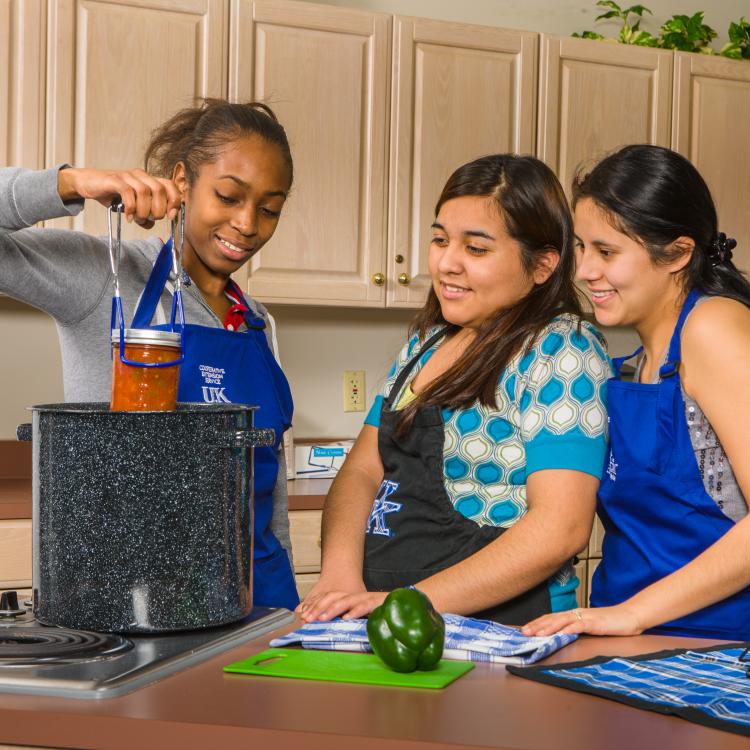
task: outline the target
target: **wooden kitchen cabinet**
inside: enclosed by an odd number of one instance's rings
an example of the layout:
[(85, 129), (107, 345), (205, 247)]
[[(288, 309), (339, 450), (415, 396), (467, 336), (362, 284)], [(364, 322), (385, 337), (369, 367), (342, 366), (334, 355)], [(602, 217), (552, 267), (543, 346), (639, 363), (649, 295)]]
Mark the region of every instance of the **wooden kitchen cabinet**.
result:
[(42, 0), (0, 0), (0, 163), (4, 166), (23, 166), (31, 168), (41, 168), (44, 162), (45, 64), (46, 3)]
[(304, 597), (319, 579), (321, 567), (321, 528), (322, 510), (291, 510), (289, 514), (290, 534), (294, 567), (295, 580), (300, 598)]
[(445, 181), (457, 167), (480, 156), (500, 152), (533, 153), (534, 147), (538, 37), (537, 33), (396, 16), (394, 28), (389, 196), (389, 228), (387, 274), (387, 305), (393, 307), (421, 307), (431, 284), (427, 264), (427, 256), (434, 208)]
[(669, 147), (671, 114), (673, 55), (671, 51), (542, 34), (540, 58), (540, 95), (537, 155), (555, 171), (566, 191), (570, 190), (571, 182), (578, 166), (583, 163), (593, 164), (603, 156), (621, 146), (632, 143), (648, 143)]
[(737, 239), (734, 262), (743, 271), (750, 272), (750, 170), (746, 167), (750, 151), (750, 66), (747, 62), (687, 53), (675, 53), (674, 98), (672, 125), (672, 148), (686, 156), (698, 169), (706, 180), (717, 206), (720, 230)]
[(306, 303), (383, 307), (386, 288), (373, 282), (374, 275), (385, 270), (387, 127), (391, 16), (285, 0), (258, 0), (254, 2), (233, 1), (229, 87), (231, 98), (241, 101), (263, 100), (273, 107), (289, 136), (296, 176), (282, 219), (271, 242), (238, 275), (246, 273), (246, 287), (251, 295), (267, 302)]
[[(371, 13), (304, 3), (259, 1), (233, 4), (229, 95), (239, 100), (264, 99), (274, 107), (289, 135), (295, 166), (295, 184), (274, 239), (251, 262), (245, 283), (250, 294), (266, 302), (302, 303), (375, 307), (413, 307), (422, 305), (430, 285), (425, 260), (434, 205), (445, 180), (459, 164), (490, 152), (533, 150), (536, 89), (536, 34)], [(391, 27), (395, 22), (393, 56), (391, 60)], [(390, 137), (390, 179), (386, 161)]]
[(578, 607), (588, 607), (588, 580), (587, 571), (588, 559), (580, 559), (574, 566), (575, 575), (579, 578), (579, 585), (576, 591), (576, 602)]
[(31, 586), (32, 570), (32, 525), (30, 519), (7, 519), (0, 521), (0, 589), (13, 589)]
[[(226, 95), (227, 81), (228, 8), (222, 0), (50, 0), (47, 34), (49, 55), (46, 121), (46, 160), (48, 167), (61, 162), (105, 168), (130, 168), (142, 166), (143, 152), (151, 130), (179, 109), (193, 104), (196, 97)], [(47, 225), (74, 227), (93, 234), (106, 234), (106, 210), (83, 211), (76, 219), (55, 220)], [(164, 226), (147, 232), (129, 224), (122, 235), (166, 234)]]

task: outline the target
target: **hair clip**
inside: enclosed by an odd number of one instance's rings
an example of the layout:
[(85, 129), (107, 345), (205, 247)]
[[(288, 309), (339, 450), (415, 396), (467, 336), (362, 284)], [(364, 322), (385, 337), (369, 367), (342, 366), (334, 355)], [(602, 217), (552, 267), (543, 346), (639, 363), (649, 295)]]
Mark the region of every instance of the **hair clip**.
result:
[(737, 244), (736, 240), (732, 238), (728, 238), (725, 233), (719, 232), (711, 247), (709, 257), (714, 267), (725, 263), (731, 261), (733, 255), (732, 250)]

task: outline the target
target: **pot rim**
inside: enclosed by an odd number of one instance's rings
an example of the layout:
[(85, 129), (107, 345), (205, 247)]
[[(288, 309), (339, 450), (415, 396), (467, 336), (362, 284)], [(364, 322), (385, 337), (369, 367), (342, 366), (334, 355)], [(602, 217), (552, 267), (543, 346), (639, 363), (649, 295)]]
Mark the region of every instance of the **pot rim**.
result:
[(57, 412), (86, 414), (133, 415), (155, 414), (164, 415), (187, 413), (235, 413), (250, 412), (258, 410), (258, 406), (252, 405), (225, 403), (178, 402), (175, 411), (156, 410), (152, 411), (112, 411), (108, 402), (70, 402), (66, 403), (40, 404), (25, 407), (27, 411), (38, 412)]

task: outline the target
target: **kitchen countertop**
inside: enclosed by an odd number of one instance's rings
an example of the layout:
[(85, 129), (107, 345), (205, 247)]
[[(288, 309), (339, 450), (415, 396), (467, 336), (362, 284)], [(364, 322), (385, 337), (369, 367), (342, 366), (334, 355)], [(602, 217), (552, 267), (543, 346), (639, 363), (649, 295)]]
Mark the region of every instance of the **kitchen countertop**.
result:
[[(8, 478), (0, 475), (0, 521), (14, 519), (28, 519), (32, 518), (31, 495), (31, 477), (16, 477)], [(322, 508), (324, 500), (332, 479), (297, 479), (288, 481), (289, 507), (290, 511), (301, 510), (317, 510)]]
[[(98, 748), (102, 750), (177, 748), (184, 750), (226, 747), (340, 749), (373, 749), (416, 750), (428, 747), (451, 748), (481, 747), (532, 750), (624, 750), (658, 748), (665, 750), (747, 750), (750, 744), (746, 738), (595, 697), (521, 679), (507, 673), (502, 665), (481, 664), (444, 690), (408, 689), (224, 674), (221, 667), (267, 648), (269, 635), (120, 698), (97, 700), (60, 699), (0, 694), (0, 743), (63, 748)], [(629, 638), (582, 638), (547, 661), (574, 661), (599, 654), (629, 655), (707, 643), (697, 639), (642, 636)], [(293, 629), (289, 624), (275, 634)]]

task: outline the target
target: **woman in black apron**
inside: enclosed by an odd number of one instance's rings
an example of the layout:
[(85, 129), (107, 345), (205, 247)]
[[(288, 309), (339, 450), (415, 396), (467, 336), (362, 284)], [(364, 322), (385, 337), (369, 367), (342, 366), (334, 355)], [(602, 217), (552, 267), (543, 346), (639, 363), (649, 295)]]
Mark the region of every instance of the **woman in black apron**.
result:
[(602, 386), (609, 374), (608, 362), (595, 330), (582, 322), (573, 282), (571, 222), (564, 195), (554, 175), (542, 162), (530, 157), (499, 155), (481, 158), (458, 169), (448, 181), (437, 204), (429, 256), (432, 285), (428, 301), (414, 323), (411, 337), (325, 502), (321, 580), (298, 609), (305, 620), (366, 616), (394, 587), (415, 585), (430, 597), (438, 609), (514, 624), (561, 606), (575, 606), (575, 579), (569, 561), (586, 544), (592, 523), (595, 494), (606, 445)]
[(579, 238), (578, 273), (592, 294), (597, 320), (608, 325), (632, 325), (643, 343), (635, 354), (615, 360), (617, 366), (638, 354), (635, 383), (613, 378), (608, 391), (611, 446), (599, 494), (598, 512), (605, 528), (602, 560), (592, 580), (591, 609), (553, 615), (528, 625), (527, 634), (545, 634), (559, 630), (626, 636), (642, 632), (750, 641), (750, 521), (747, 503), (750, 492), (750, 456), (747, 445), (750, 404), (747, 381), (750, 365), (750, 285), (731, 260), (735, 242), (718, 231), (716, 211), (707, 185), (686, 158), (665, 148), (643, 146), (628, 146), (604, 160), (574, 185), (576, 234)]

